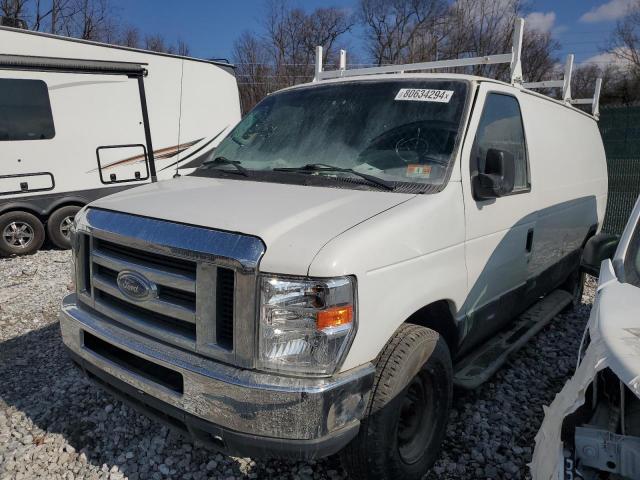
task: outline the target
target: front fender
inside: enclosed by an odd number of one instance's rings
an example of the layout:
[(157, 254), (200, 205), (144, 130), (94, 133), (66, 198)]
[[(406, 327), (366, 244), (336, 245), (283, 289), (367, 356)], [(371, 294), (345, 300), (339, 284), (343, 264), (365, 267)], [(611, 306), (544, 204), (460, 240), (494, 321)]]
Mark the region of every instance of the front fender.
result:
[(445, 300), (453, 307), (456, 316), (461, 317), (465, 313), (459, 311), (467, 295), (467, 279), (464, 246), (464, 212), (460, 182), (451, 182), (444, 190), (436, 194), (419, 196), (388, 211), (382, 213), (340, 235), (323, 247), (310, 266), (309, 275), (324, 277), (355, 274), (358, 280), (358, 330), (350, 351), (342, 367), (343, 371), (373, 360), (400, 325), (421, 308), (436, 301)]

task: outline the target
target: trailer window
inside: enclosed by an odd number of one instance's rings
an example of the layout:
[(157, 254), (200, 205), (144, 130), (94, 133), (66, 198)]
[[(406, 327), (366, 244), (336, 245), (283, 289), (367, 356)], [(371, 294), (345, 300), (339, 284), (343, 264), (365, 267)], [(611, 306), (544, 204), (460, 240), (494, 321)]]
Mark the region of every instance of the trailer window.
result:
[(55, 137), (55, 131), (47, 85), (42, 80), (8, 79), (0, 79), (0, 141), (43, 140)]

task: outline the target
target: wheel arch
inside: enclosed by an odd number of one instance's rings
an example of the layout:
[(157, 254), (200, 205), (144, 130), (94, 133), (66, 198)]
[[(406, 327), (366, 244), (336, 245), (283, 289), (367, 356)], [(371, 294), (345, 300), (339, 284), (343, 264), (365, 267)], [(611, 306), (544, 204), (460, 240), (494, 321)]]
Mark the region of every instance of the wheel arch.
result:
[(0, 205), (0, 215), (6, 213), (14, 211), (24, 211), (32, 214), (36, 216), (45, 224), (51, 214), (58, 209), (67, 206), (76, 206), (83, 207), (88, 203), (87, 199), (77, 196), (64, 196), (40, 205), (43, 202), (17, 201), (10, 201)]
[(597, 235), (596, 234), (598, 230), (598, 224), (594, 224), (589, 227), (589, 228), (585, 236), (581, 245), (581, 249), (585, 249), (584, 248), (589, 239), (595, 235)]
[(432, 302), (424, 306), (409, 316), (404, 323), (417, 325), (432, 329), (443, 336), (452, 355), (454, 357), (459, 343), (459, 335), (455, 316), (456, 308), (454, 302), (446, 299), (436, 301)]
[(46, 219), (46, 214), (40, 209), (36, 205), (26, 202), (11, 202), (4, 204), (0, 205), (0, 215), (7, 213), (19, 211), (26, 212), (36, 216), (43, 224)]
[(51, 202), (46, 214), (47, 218), (58, 209), (69, 206), (77, 206), (81, 208), (87, 205), (88, 201), (80, 197), (71, 196), (67, 197), (64, 197)]

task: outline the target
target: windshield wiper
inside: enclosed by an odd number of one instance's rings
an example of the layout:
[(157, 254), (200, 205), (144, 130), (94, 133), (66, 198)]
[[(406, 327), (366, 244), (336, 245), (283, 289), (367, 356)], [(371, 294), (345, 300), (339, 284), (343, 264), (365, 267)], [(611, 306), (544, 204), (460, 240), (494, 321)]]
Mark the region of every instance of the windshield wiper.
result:
[(285, 167), (273, 168), (273, 171), (288, 172), (305, 173), (328, 172), (341, 172), (350, 173), (387, 190), (392, 190), (395, 188), (394, 184), (378, 177), (357, 171), (350, 168), (346, 168), (319, 163), (315, 163), (311, 164), (307, 164), (301, 167)]
[(241, 166), (241, 162), (227, 159), (227, 157), (219, 156), (211, 160), (207, 160), (202, 163), (203, 167), (208, 168), (214, 168), (220, 166), (230, 165), (236, 168), (238, 174), (248, 177), (250, 176), (248, 170)]

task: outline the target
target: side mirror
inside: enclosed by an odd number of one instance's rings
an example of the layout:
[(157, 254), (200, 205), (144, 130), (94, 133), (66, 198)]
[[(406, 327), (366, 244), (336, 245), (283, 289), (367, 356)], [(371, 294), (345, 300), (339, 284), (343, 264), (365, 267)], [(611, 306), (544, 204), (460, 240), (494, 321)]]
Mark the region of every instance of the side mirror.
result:
[(618, 235), (604, 233), (600, 233), (590, 238), (587, 242), (582, 253), (581, 266), (582, 271), (598, 278), (602, 261), (613, 258), (620, 239)]
[(480, 200), (495, 198), (503, 196), (513, 191), (515, 180), (515, 162), (513, 154), (507, 151), (496, 149), (488, 149), (486, 156), (484, 170), (476, 175), (473, 180), (473, 194), (475, 199)]

